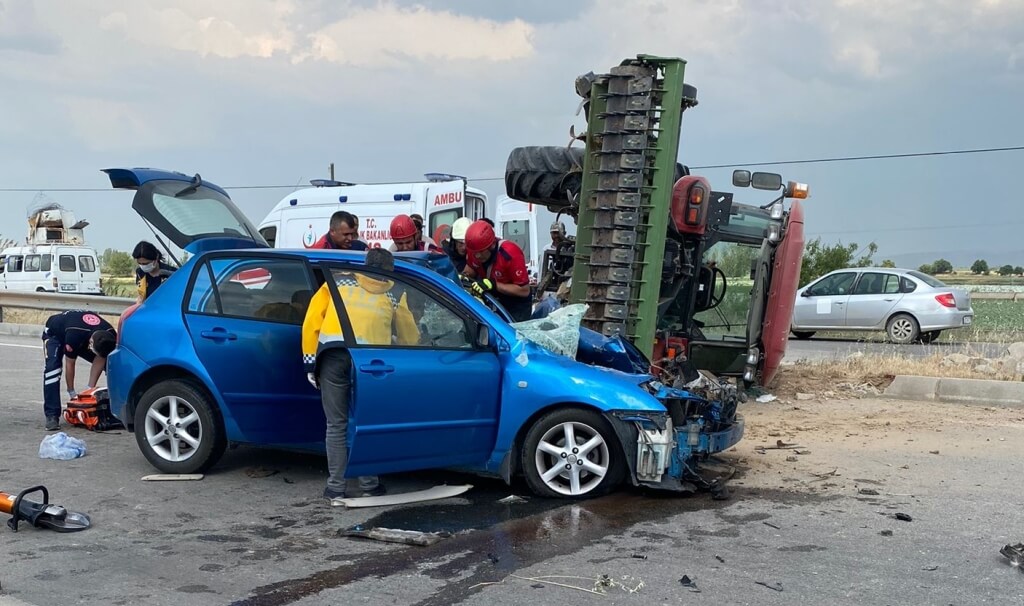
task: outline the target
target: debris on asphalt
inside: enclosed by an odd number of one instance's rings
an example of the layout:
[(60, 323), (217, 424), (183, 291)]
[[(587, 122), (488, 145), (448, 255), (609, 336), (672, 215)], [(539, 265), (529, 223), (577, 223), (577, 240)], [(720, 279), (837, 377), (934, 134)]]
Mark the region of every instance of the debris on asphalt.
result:
[(908, 514), (900, 512), (894, 514), (894, 518), (898, 520), (909, 522), (913, 521), (913, 517)]
[(764, 394), (756, 397), (756, 402), (761, 403), (769, 403), (778, 399), (777, 396), (770, 394)]
[(874, 496), (878, 496), (880, 493), (876, 490), (868, 488), (859, 489), (858, 493), (862, 495)]
[[(627, 593), (636, 593), (645, 586), (644, 581), (627, 576), (623, 576), (621, 581), (617, 581), (606, 575), (602, 575), (596, 578), (590, 577), (562, 575), (547, 575), (532, 577), (511, 574), (500, 582), (490, 582), (473, 585), (470, 589), (488, 585), (501, 584), (509, 578), (531, 582), (531, 588), (543, 588), (549, 585), (575, 590), (603, 597), (607, 595), (607, 590), (616, 587)], [(592, 581), (594, 585), (592, 589), (571, 584), (560, 580)]]
[(376, 528), (365, 529), (360, 526), (356, 526), (351, 528), (337, 531), (340, 536), (361, 538), (380, 541), (420, 546), (429, 546), (451, 536), (451, 533), (443, 532), (429, 533), (425, 532), (383, 528)]
[(755, 581), (756, 584), (763, 586), (778, 592), (784, 592), (783, 587), (781, 583), (770, 584), (762, 581)]
[(769, 522), (765, 521), (764, 520), (763, 524), (777, 530), (781, 530), (782, 529), (778, 526)]
[(59, 432), (48, 436), (41, 441), (39, 449), (39, 457), (45, 459), (70, 460), (84, 456), (86, 453), (86, 444), (83, 440), (69, 436), (63, 432)]
[(280, 473), (279, 470), (269, 468), (262, 466), (258, 466), (256, 467), (250, 467), (245, 470), (245, 474), (250, 478), (259, 478), (268, 477)]
[(487, 553), (487, 557), (491, 562), (492, 564), (496, 564), (500, 561), (499, 557), (492, 553)]
[(725, 561), (721, 556), (717, 555), (713, 556), (721, 563), (725, 563)]
[(794, 450), (794, 453), (798, 455), (806, 455), (811, 454), (811, 450)]
[(289, 484), (294, 484), (294, 481), (286, 477), (281, 478), (283, 479), (284, 483)]
[(691, 592), (700, 593), (701, 591), (697, 586), (694, 580), (687, 576), (688, 575), (683, 575), (679, 580), (682, 586), (688, 588)]
[(818, 480), (823, 480), (840, 475), (841, 474), (837, 474), (838, 468), (836, 468), (829, 472), (820, 474), (816, 473), (811, 473), (811, 475), (815, 476)]
[(816, 396), (814, 394), (798, 392), (794, 395), (798, 401), (807, 401), (815, 399)]
[(526, 498), (516, 495), (510, 495), (510, 496), (500, 499), (496, 502), (504, 504), (512, 504), (523, 503), (528, 502)]
[(204, 474), (151, 474), (141, 478), (142, 481), (196, 481), (201, 480), (205, 477)]
[(889, 537), (893, 536), (893, 531), (891, 530), (883, 530), (878, 533), (882, 536)]
[(938, 570), (938, 566), (928, 566), (921, 569), (924, 571), (934, 571)]
[(1024, 572), (1024, 543), (1018, 543), (1014, 545), (1007, 544), (1007, 545), (1000, 549), (1000, 554), (1009, 559), (1009, 563), (1013, 566)]
[(934, 451), (929, 451), (929, 454), (937, 455), (941, 453), (940, 452), (939, 450), (932, 450)]
[(796, 462), (800, 460), (797, 456), (791, 455), (792, 456), (787, 456), (786, 461), (789, 462)]
[(648, 556), (644, 554), (634, 553), (630, 556), (635, 559), (640, 559), (644, 560), (648, 559)]

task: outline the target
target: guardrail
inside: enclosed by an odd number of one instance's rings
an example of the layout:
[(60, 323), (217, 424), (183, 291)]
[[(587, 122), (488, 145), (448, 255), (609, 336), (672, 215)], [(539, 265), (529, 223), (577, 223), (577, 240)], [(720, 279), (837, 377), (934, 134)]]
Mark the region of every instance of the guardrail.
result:
[(93, 311), (99, 314), (114, 315), (121, 315), (125, 309), (134, 303), (135, 299), (129, 298), (88, 295), (55, 293), (0, 291), (0, 322), (3, 322), (3, 308), (22, 308), (56, 312), (77, 309), (83, 309)]

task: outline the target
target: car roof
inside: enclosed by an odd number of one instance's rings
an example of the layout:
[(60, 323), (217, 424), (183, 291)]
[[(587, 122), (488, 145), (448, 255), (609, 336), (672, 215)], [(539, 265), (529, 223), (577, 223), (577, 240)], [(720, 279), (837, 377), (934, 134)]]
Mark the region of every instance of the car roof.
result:
[[(301, 257), (314, 261), (328, 261), (342, 262), (360, 265), (365, 265), (366, 253), (362, 251), (345, 251), (334, 249), (264, 248), (245, 248), (225, 249), (217, 248), (200, 253), (197, 258), (212, 255), (241, 253), (256, 255), (264, 257)], [(410, 252), (391, 252), (395, 260), (395, 269), (444, 281), (451, 282), (446, 276), (438, 273), (424, 264), (433, 258), (446, 260), (447, 256), (440, 253), (421, 251)]]

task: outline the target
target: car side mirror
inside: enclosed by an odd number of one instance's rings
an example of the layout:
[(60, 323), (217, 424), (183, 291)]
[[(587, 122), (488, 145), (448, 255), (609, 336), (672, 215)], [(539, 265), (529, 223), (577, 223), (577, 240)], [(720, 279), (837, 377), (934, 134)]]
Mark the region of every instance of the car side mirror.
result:
[(810, 290), (809, 289), (801, 292), (800, 295), (802, 297), (811, 297), (812, 295)]
[(475, 345), (479, 348), (488, 348), (490, 345), (490, 327), (486, 324), (481, 323), (477, 325), (477, 331), (475, 341)]

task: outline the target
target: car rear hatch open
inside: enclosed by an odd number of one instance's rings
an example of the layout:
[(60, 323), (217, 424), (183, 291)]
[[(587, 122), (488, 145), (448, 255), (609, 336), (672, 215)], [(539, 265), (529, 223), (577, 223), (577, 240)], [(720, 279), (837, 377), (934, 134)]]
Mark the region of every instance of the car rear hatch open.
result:
[(224, 248), (251, 247), (270, 247), (255, 227), (231, 200), (226, 191), (213, 183), (203, 181), (199, 175), (191, 176), (176, 172), (144, 168), (105, 169), (114, 188), (137, 190), (131, 206), (153, 229), (179, 248), (195, 254), (206, 247), (197, 243), (202, 242)]

